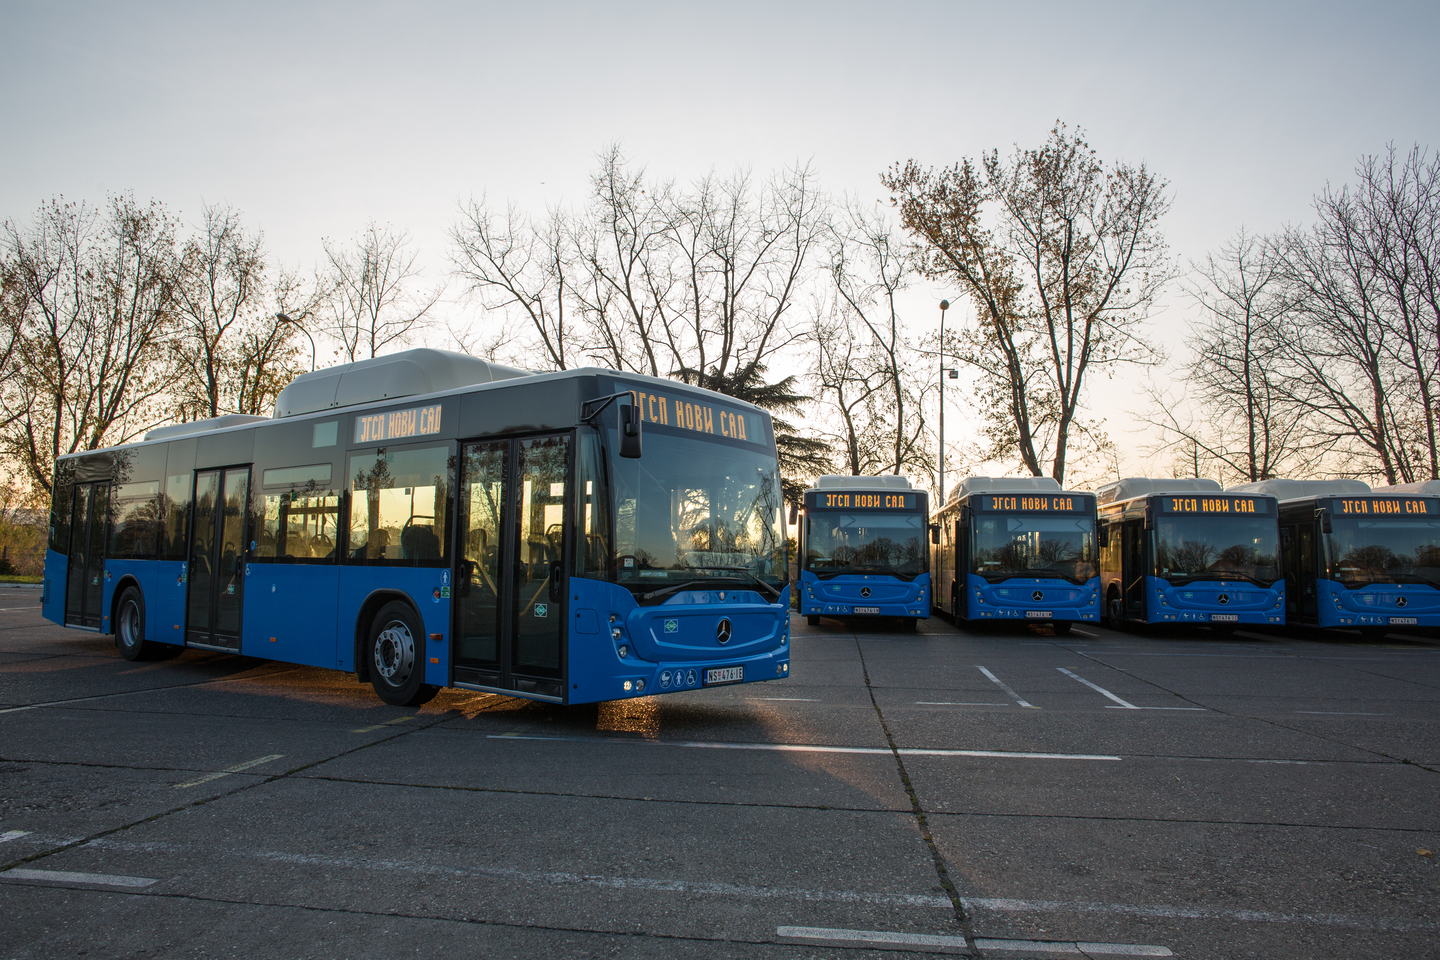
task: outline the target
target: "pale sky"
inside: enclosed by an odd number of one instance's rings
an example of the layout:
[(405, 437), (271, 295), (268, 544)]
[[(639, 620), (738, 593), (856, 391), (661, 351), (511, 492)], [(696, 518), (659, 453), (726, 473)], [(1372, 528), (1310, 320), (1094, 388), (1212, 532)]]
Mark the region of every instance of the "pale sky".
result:
[[(761, 174), (798, 161), (812, 161), (826, 190), (880, 200), (879, 172), (909, 158), (937, 167), (990, 150), (1039, 145), (1056, 119), (1083, 128), (1103, 159), (1146, 163), (1170, 182), (1174, 203), (1163, 230), (1181, 262), (1216, 249), (1243, 224), (1256, 233), (1307, 220), (1314, 192), (1349, 179), (1357, 157), (1395, 145), (1440, 148), (1440, 3), (983, 4), (962, 2), (690, 3), (77, 3), (0, 1), (0, 84), (7, 95), (0, 172), (0, 217), (24, 222), (51, 196), (95, 202), (118, 190), (162, 201), (193, 224), (206, 201), (237, 207), (281, 261), (307, 267), (322, 257), (321, 238), (349, 239), (371, 219), (409, 231), (433, 279), (445, 270), (446, 235), (460, 200), (483, 194), (533, 211), (582, 200), (597, 152), (613, 141), (653, 174), (684, 180), (746, 166)], [(1108, 428), (1123, 445), (1141, 401), (1134, 378), (1121, 377), (1093, 395), (1113, 405)], [(1189, 306), (1172, 296), (1155, 318), (1155, 335), (1176, 350)], [(934, 302), (954, 291), (921, 287), (912, 296), (916, 328), (934, 321)], [(475, 309), (454, 305), (451, 320), (479, 319)], [(962, 411), (952, 407), (946, 433), (962, 428)]]

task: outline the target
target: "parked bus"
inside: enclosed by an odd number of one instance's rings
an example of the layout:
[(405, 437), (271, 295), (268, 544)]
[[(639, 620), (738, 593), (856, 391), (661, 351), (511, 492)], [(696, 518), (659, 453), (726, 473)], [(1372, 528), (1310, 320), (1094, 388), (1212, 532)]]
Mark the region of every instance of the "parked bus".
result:
[(193, 647), (352, 671), (389, 703), (415, 706), (446, 685), (558, 703), (584, 703), (782, 677), (789, 672), (787, 559), (776, 451), (769, 415), (752, 405), (669, 381), (596, 369), (533, 374), (453, 353), (423, 348), (301, 375), (280, 393), (273, 418), (235, 415), (151, 430), (143, 442), (63, 457), (57, 462), (43, 596), (44, 615), (58, 624), (110, 634), (129, 660)]
[(1379, 637), (1394, 627), (1440, 627), (1440, 481), (1375, 488), (1359, 480), (1302, 481), (1274, 479), (1228, 488), (1231, 493), (1267, 493), (1279, 498), (1282, 568), (1286, 584), (1287, 622), (1327, 628), (1358, 628), (1365, 634)]
[(881, 616), (901, 618), (912, 629), (918, 619), (929, 617), (930, 595), (929, 557), (925, 542), (928, 525), (928, 495), (899, 476), (858, 477), (848, 476), (822, 476), (804, 494), (804, 516), (800, 526), (800, 610), (811, 626), (819, 623), (820, 617)]
[(1100, 613), (1094, 494), (1063, 490), (1053, 478), (1002, 478), (970, 477), (958, 484), (937, 517), (939, 537), (932, 547), (932, 569), (936, 582), (936, 606), (958, 623), (1014, 620), (1052, 624), (1056, 633), (1067, 633), (1074, 622), (1097, 622)]
[(1106, 622), (1208, 624), (1216, 633), (1229, 633), (1242, 624), (1284, 624), (1285, 588), (1279, 565), (1279, 531), (1276, 498), (1263, 493), (1229, 494), (1213, 480), (1128, 478), (1101, 486), (1097, 494), (1101, 545), (1101, 579), (1105, 602), (1102, 612)]

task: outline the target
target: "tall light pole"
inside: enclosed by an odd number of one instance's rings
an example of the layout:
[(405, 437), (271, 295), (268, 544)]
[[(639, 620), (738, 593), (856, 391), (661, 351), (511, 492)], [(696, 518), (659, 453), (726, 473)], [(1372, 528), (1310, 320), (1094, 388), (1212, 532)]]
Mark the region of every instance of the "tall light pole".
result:
[(944, 344), (944, 326), (945, 314), (949, 306), (949, 301), (942, 299), (939, 304), (941, 313), (940, 319), (939, 376), (939, 459), (938, 477), (939, 481), (939, 507), (945, 506), (944, 467), (944, 383), (946, 371), (944, 364), (943, 348)]
[(313, 338), (302, 324), (283, 313), (276, 313), (275, 317), (278, 321), (295, 326), (305, 334), (310, 343), (312, 350), (312, 365), (311, 372), (314, 372), (316, 365), (316, 347)]

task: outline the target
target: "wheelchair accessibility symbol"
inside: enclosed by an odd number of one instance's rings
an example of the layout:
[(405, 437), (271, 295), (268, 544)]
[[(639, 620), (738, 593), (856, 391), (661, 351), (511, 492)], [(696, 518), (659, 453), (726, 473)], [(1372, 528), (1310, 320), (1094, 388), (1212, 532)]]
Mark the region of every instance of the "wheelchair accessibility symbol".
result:
[(665, 633), (670, 634), (678, 632), (678, 619), (667, 619), (664, 623)]

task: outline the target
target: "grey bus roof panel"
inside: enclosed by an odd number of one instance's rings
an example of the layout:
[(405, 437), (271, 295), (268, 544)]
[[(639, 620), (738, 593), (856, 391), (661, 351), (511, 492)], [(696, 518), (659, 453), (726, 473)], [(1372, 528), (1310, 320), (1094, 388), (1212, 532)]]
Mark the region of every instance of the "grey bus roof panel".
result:
[(1346, 479), (1320, 480), (1297, 480), (1276, 478), (1257, 482), (1235, 485), (1226, 488), (1226, 493), (1249, 493), (1271, 495), (1281, 502), (1319, 497), (1350, 496), (1369, 496), (1372, 492), (1371, 487), (1363, 481)]
[(1051, 477), (996, 478), (972, 476), (963, 480), (952, 489), (949, 499), (954, 500), (981, 493), (1061, 493), (1062, 489), (1059, 483)]
[(497, 364), (465, 354), (428, 348), (418, 348), (303, 374), (281, 390), (276, 400), (274, 418), (278, 419), (362, 404), (436, 393), (509, 379), (532, 376), (529, 372)]
[(1372, 492), (1376, 495), (1403, 495), (1440, 496), (1440, 480), (1431, 480), (1402, 484), (1375, 487)]
[(146, 433), (144, 437), (146, 441), (171, 439), (183, 436), (208, 432), (236, 426), (261, 422), (267, 422), (270, 418), (259, 416), (240, 414), (228, 414), (216, 418), (175, 424), (154, 428)]
[(805, 492), (813, 492), (821, 490), (851, 489), (914, 490), (907, 477), (894, 475), (869, 476), (825, 475), (817, 478), (813, 486)]
[(1224, 492), (1219, 483), (1211, 479), (1199, 478), (1125, 478), (1100, 486), (1096, 492), (1097, 504), (1101, 505), (1156, 494), (1219, 494)]

